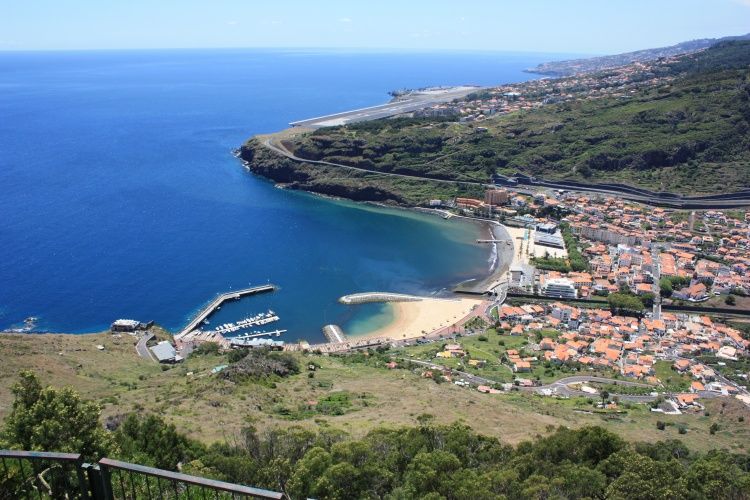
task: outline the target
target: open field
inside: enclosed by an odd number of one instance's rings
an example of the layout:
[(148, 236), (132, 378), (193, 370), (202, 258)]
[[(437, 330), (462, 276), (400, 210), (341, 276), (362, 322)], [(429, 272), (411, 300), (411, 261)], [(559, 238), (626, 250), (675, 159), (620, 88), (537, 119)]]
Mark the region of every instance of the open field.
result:
[[(230, 439), (244, 426), (251, 424), (260, 429), (278, 426), (335, 427), (359, 436), (376, 426), (414, 424), (419, 415), (430, 413), (442, 424), (461, 420), (480, 432), (513, 443), (547, 432), (553, 425), (576, 427), (589, 424), (599, 424), (630, 439), (651, 441), (680, 437), (692, 448), (704, 450), (715, 447), (739, 450), (750, 450), (750, 412), (734, 398), (706, 401), (709, 416), (695, 415), (668, 416), (650, 413), (646, 407), (631, 406), (625, 415), (580, 413), (594, 408), (584, 399), (557, 400), (524, 394), (489, 395), (445, 383), (439, 384), (405, 369), (388, 370), (380, 360), (362, 355), (346, 358), (299, 355), (303, 373), (272, 383), (251, 383), (235, 384), (210, 374), (211, 367), (227, 363), (226, 355), (195, 355), (181, 365), (166, 369), (137, 357), (129, 335), (118, 339), (106, 334), (88, 335), (0, 335), (0, 419), (9, 413), (12, 397), (9, 390), (20, 370), (28, 368), (38, 373), (44, 383), (59, 386), (72, 385), (85, 396), (103, 403), (105, 417), (136, 411), (157, 412), (183, 431), (203, 441)], [(317, 401), (344, 393), (352, 401), (351, 410), (342, 415), (302, 412), (311, 400)], [(480, 357), (485, 350), (488, 357), (503, 346), (489, 344), (474, 337), (467, 346)], [(310, 362), (319, 365), (312, 379), (304, 369)], [(656, 430), (657, 419), (672, 423), (663, 431)], [(720, 430), (714, 435), (709, 434), (709, 427), (716, 421)], [(678, 435), (677, 424), (685, 424), (688, 434)], [(106, 346), (104, 351), (96, 350), (97, 343)]]

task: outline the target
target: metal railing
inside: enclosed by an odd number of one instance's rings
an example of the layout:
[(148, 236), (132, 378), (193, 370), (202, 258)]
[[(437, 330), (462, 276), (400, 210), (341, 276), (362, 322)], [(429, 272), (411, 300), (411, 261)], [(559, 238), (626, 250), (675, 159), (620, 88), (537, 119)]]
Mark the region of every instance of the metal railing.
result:
[(21, 498), (40, 499), (126, 500), (145, 499), (228, 499), (243, 498), (282, 499), (286, 496), (281, 493), (215, 480), (104, 458), (97, 463), (83, 463), (80, 454), (0, 450), (0, 459), (3, 475), (0, 479), (0, 500)]
[(67, 498), (89, 498), (83, 494), (87, 483), (80, 454), (24, 451), (18, 451), (0, 450), (0, 459), (3, 475), (0, 479), (0, 499), (33, 498), (37, 499), (56, 498), (66, 498), (65, 493), (70, 492)]

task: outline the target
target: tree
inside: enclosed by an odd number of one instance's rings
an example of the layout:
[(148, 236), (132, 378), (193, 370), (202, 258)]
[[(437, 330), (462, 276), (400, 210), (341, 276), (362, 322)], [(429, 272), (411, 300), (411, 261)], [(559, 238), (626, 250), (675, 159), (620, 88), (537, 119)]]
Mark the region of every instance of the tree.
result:
[(736, 300), (734, 295), (730, 294), (726, 296), (725, 303), (725, 304), (731, 306), (737, 305), (736, 304)]
[(675, 460), (663, 461), (656, 461), (646, 456), (641, 455), (631, 450), (625, 449), (608, 458), (599, 468), (607, 475), (615, 478), (609, 485), (606, 491), (606, 497), (613, 499), (627, 499), (636, 498), (640, 500), (654, 500), (668, 498), (684, 498), (687, 492), (684, 485), (680, 480), (684, 470), (681, 464)]
[(563, 464), (560, 468), (556, 475), (564, 479), (562, 488), (567, 498), (603, 498), (606, 485), (606, 476), (598, 470), (581, 465), (577, 465)]
[(298, 462), (294, 473), (287, 484), (287, 488), (290, 495), (294, 498), (304, 498), (312, 493), (317, 482), (331, 465), (331, 455), (324, 449), (317, 447), (308, 451), (302, 459)]
[(618, 313), (624, 313), (628, 312), (633, 313), (641, 313), (644, 308), (644, 304), (637, 296), (627, 293), (617, 292), (619, 293), (612, 293), (608, 295), (607, 300), (611, 309)]
[(141, 417), (131, 413), (120, 426), (116, 433), (116, 439), (123, 453), (128, 459), (141, 463), (149, 464), (161, 469), (176, 470), (179, 463), (185, 461), (190, 454), (188, 450), (191, 445), (187, 438), (177, 432), (175, 426), (167, 423), (160, 417), (153, 415)]
[(448, 475), (461, 467), (461, 463), (456, 456), (450, 453), (442, 451), (436, 451), (429, 453), (420, 453), (412, 460), (404, 477), (404, 488), (409, 497), (416, 498), (432, 492), (441, 493), (446, 492), (450, 483)]
[(725, 452), (712, 452), (707, 456), (692, 463), (682, 479), (682, 483), (687, 491), (692, 492), (695, 498), (747, 498), (750, 491), (750, 477), (741, 470)]
[(672, 281), (668, 278), (665, 277), (660, 279), (659, 285), (660, 287), (660, 295), (663, 297), (670, 297), (673, 293), (673, 288)]
[(338, 463), (327, 468), (318, 480), (313, 490), (313, 494), (320, 498), (325, 498), (335, 500), (342, 500), (350, 498), (359, 498), (359, 488), (355, 487), (359, 476), (358, 470), (352, 465), (348, 463)]
[(643, 293), (645, 294), (640, 295), (640, 299), (644, 307), (649, 308), (653, 306), (655, 299), (655, 295), (652, 293)]
[(25, 450), (79, 453), (87, 460), (97, 460), (114, 449), (112, 440), (99, 422), (101, 408), (95, 403), (81, 399), (80, 395), (71, 388), (67, 388), (59, 390), (51, 387), (42, 388), (37, 376), (32, 371), (22, 371), (19, 375), (19, 380), (12, 388), (14, 399), (10, 415), (6, 418), (5, 427), (2, 435), (6, 445), (12, 448)]

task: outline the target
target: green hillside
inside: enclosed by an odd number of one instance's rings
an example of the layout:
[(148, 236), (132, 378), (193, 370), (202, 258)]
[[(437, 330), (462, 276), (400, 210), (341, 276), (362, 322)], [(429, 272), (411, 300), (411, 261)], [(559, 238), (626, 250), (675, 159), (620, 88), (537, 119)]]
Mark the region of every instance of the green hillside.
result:
[[(750, 41), (722, 43), (710, 49), (655, 66), (652, 70), (657, 76), (678, 76), (671, 82), (647, 86), (627, 97), (584, 98), (525, 111), (493, 117), (478, 125), (431, 119), (387, 119), (339, 127), (321, 129), (284, 142), (286, 148), (303, 158), (335, 162), (374, 171), (423, 176), (439, 179), (486, 182), (491, 174), (520, 172), (551, 179), (572, 179), (596, 182), (621, 182), (648, 188), (683, 193), (713, 193), (750, 185)], [(424, 185), (418, 193), (406, 181), (381, 177), (366, 179), (379, 194), (374, 198), (413, 203), (423, 201), (432, 194)], [(315, 183), (324, 176), (328, 185), (336, 185), (334, 167), (308, 168), (287, 160), (285, 168), (293, 169), (292, 177), (304, 169), (304, 181), (298, 187), (315, 191)], [(251, 168), (278, 181), (272, 159), (252, 163)], [(251, 160), (258, 145), (251, 142), (243, 148), (243, 156)]]

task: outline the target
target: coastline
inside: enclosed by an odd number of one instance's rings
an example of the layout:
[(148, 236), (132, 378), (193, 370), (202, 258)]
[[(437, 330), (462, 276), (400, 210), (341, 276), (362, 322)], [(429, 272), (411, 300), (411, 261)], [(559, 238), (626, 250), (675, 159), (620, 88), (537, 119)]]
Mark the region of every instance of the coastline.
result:
[(389, 339), (393, 341), (408, 340), (427, 336), (439, 330), (451, 327), (471, 314), (484, 301), (474, 298), (459, 297), (455, 298), (423, 298), (417, 301), (403, 302), (387, 302), (393, 313), (393, 320), (388, 324), (369, 333), (347, 337), (352, 341), (356, 341), (368, 339)]
[[(366, 340), (380, 340), (401, 341), (441, 334), (464, 323), (473, 317), (484, 317), (484, 305), (487, 301), (485, 297), (470, 297), (455, 289), (450, 298), (423, 297), (417, 301), (400, 302), (396, 301), (386, 301), (392, 312), (393, 318), (388, 324), (367, 333), (347, 336), (351, 342)], [(489, 269), (486, 275), (458, 285), (454, 288), (471, 288), (476, 290), (499, 286), (506, 278), (511, 267), (520, 262), (512, 229), (495, 221), (488, 221), (466, 217), (455, 216), (465, 222), (480, 223), (489, 233), (490, 238), (498, 241), (492, 246)], [(438, 211), (413, 207), (406, 209), (439, 215)]]

